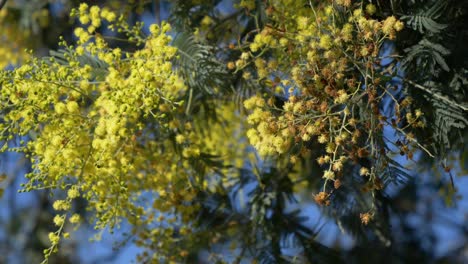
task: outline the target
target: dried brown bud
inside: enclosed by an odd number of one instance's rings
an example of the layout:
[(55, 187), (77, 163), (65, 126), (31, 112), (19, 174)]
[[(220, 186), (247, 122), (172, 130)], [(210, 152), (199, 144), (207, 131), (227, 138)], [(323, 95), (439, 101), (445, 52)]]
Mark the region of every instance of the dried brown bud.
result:
[(334, 187), (335, 189), (339, 189), (342, 184), (340, 180), (338, 179), (337, 178), (334, 182)]
[(320, 106), (320, 110), (323, 114), (324, 113), (328, 110), (328, 106), (327, 102), (322, 102)]
[(448, 173), (451, 171), (451, 167), (449, 166), (444, 166), (444, 170), (447, 174)]
[(361, 221), (364, 225), (368, 225), (369, 222), (373, 219), (373, 215), (372, 215), (369, 213), (361, 213), (360, 216)]
[(368, 150), (364, 148), (360, 148), (358, 151), (358, 157), (361, 158), (367, 157), (369, 155), (369, 151)]
[(235, 63), (231, 61), (232, 62), (228, 62), (227, 64), (227, 68), (230, 70), (232, 70), (236, 68), (236, 67)]
[(314, 199), (317, 204), (322, 205), (329, 205), (329, 199), (328, 201), (329, 196), (330, 195), (325, 192), (321, 192), (315, 195), (314, 194)]
[(377, 190), (382, 190), (384, 187), (384, 185), (381, 179), (376, 177), (374, 180), (374, 188)]

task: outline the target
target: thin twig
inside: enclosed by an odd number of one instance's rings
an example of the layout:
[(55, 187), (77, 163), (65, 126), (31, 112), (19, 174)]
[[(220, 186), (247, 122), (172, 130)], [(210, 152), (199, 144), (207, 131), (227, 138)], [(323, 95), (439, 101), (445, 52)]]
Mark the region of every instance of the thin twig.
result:
[(435, 158), (435, 156), (426, 148), (421, 144), (414, 138), (410, 136), (408, 136), (406, 132), (400, 128), (398, 127), (394, 127), (395, 129), (401, 133), (409, 140), (415, 143), (424, 151), (432, 158)]
[(402, 79), (406, 82), (412, 85), (417, 88), (426, 92), (433, 96), (450, 104), (458, 107), (465, 111), (468, 111), (468, 107), (460, 104), (444, 96), (439, 94), (432, 91), (428, 88), (414, 82), (410, 80), (404, 79)]

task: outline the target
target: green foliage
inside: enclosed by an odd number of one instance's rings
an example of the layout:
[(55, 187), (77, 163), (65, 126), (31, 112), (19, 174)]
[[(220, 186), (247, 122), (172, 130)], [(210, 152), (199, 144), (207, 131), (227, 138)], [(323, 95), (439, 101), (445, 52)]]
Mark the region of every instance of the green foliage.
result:
[[(464, 137), (460, 134), (456, 135), (465, 129), (468, 125), (468, 119), (466, 113), (467, 109), (465, 105), (465, 110), (461, 109), (459, 105), (453, 104), (447, 104), (447, 102), (439, 99), (441, 97), (435, 97), (431, 99), (435, 110), (434, 112), (435, 118), (435, 136), (437, 142), (442, 142), (445, 148), (450, 149), (451, 145), (453, 141), (450, 136), (454, 134), (459, 137)], [(429, 82), (425, 85), (430, 88), (431, 86)]]
[(402, 19), (406, 20), (411, 29), (407, 29), (408, 36), (406, 40), (399, 43), (404, 53), (402, 60), (402, 66), (408, 86), (406, 91), (411, 95), (425, 98), (424, 103), (429, 103), (431, 107), (426, 108), (427, 116), (433, 126), (428, 128), (432, 133), (433, 147), (442, 157), (453, 146), (463, 144), (467, 122), (466, 83), (467, 74), (466, 69), (466, 60), (459, 59), (466, 56), (462, 43), (468, 41), (468, 34), (459, 27), (467, 23), (466, 3), (458, 1), (415, 1), (402, 5), (403, 13)]
[(223, 95), (227, 92), (233, 92), (231, 87), (232, 79), (231, 75), (227, 72), (226, 66), (219, 61), (216, 56), (217, 53), (214, 47), (198, 42), (194, 36), (187, 33), (182, 33), (175, 37), (173, 44), (178, 50), (178, 56), (175, 60), (175, 66), (180, 69), (180, 73), (186, 81), (189, 90), (186, 97), (187, 103), (186, 113), (191, 113), (194, 106), (201, 105), (209, 110), (211, 104), (207, 102), (213, 98), (219, 97)]
[(447, 1), (436, 1), (433, 3), (430, 1), (428, 1), (428, 4), (433, 4), (429, 8), (423, 7), (413, 15), (405, 15), (400, 18), (406, 20), (408, 25), (414, 30), (416, 30), (423, 34), (428, 31), (434, 34), (438, 33), (446, 28), (448, 24), (442, 24), (437, 22), (437, 19), (443, 15), (445, 10), (447, 6)]
[(403, 65), (416, 60), (419, 60), (419, 65), (425, 69), (432, 72), (436, 73), (438, 69), (437, 70), (437, 65), (444, 70), (448, 72), (450, 69), (445, 60), (444, 57), (450, 54), (449, 50), (441, 45), (442, 44), (433, 43), (426, 39), (422, 39), (419, 43), (404, 50), (407, 54), (404, 61), (403, 60)]

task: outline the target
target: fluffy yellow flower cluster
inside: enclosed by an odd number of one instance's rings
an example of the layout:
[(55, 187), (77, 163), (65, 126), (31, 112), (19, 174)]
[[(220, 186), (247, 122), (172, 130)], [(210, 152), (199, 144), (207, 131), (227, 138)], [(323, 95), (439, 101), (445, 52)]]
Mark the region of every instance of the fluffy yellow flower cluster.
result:
[[(382, 42), (396, 38), (397, 32), (403, 29), (403, 23), (392, 16), (379, 21), (371, 17), (377, 12), (376, 6), (369, 4), (363, 7), (350, 1), (336, 1), (336, 5), (323, 2), (309, 6), (299, 6), (287, 0), (278, 0), (273, 2), (269, 12), (270, 20), (278, 22), (273, 26), (264, 27), (253, 39), (235, 64), (237, 70), (245, 72), (272, 88), (268, 93), (254, 96), (244, 102), (245, 109), (250, 110), (248, 121), (253, 127), (247, 132), (247, 136), (261, 156), (280, 157), (289, 157), (290, 163), (295, 164), (298, 157), (308, 157), (310, 146), (323, 148), (323, 155), (316, 157), (319, 166), (324, 169), (321, 175), (325, 181), (324, 191), (331, 180), (337, 189), (342, 185), (343, 169), (347, 164), (356, 162), (370, 153), (378, 156), (379, 151), (373, 141), (376, 134), (380, 133), (387, 117), (379, 110), (380, 99), (389, 92), (381, 80), (385, 76), (377, 74), (380, 60)], [(368, 175), (369, 181), (377, 181), (375, 175), (385, 167), (376, 164), (372, 175)], [(269, 59), (269, 54), (281, 63), (267, 63)], [(364, 141), (364, 136), (372, 140)]]
[(101, 10), (99, 6), (93, 6), (89, 7), (86, 3), (82, 3), (77, 10), (73, 10), (72, 15), (77, 15), (81, 24), (86, 25), (90, 24), (87, 29), (89, 33), (93, 33), (96, 29), (100, 27), (103, 19), (107, 20), (108, 22), (112, 22), (116, 19), (116, 15), (112, 12), (105, 8)]
[[(34, 133), (34, 139), (10, 150), (27, 152), (32, 162), (34, 171), (28, 175), (31, 181), (24, 186), (27, 191), (37, 188), (56, 188), (65, 190), (66, 196), (54, 202), (53, 208), (62, 213), (54, 218), (54, 222), (61, 230), (68, 217), (71, 223), (80, 223), (79, 215), (69, 215), (75, 198), (81, 197), (88, 200), (90, 209), (96, 213), (96, 228), (116, 227), (123, 218), (138, 226), (153, 224), (157, 213), (175, 209), (176, 213), (167, 219), (168, 224), (154, 228), (160, 231), (161, 240), (167, 241), (162, 250), (171, 250), (171, 227), (179, 217), (185, 222), (197, 210), (197, 206), (187, 205), (196, 197), (196, 191), (188, 180), (194, 173), (190, 161), (204, 152), (226, 155), (230, 153), (219, 152), (214, 144), (220, 143), (222, 139), (211, 140), (195, 135), (193, 120), (184, 117), (184, 99), (186, 88), (184, 82), (178, 75), (171, 62), (177, 52), (175, 48), (169, 45), (171, 38), (167, 33), (171, 27), (167, 24), (150, 26), (150, 35), (143, 40), (144, 47), (133, 52), (127, 52), (117, 48), (110, 48), (103, 36), (95, 33), (104, 19), (109, 23), (116, 22), (112, 28), (130, 28), (121, 18), (118, 22), (114, 13), (108, 10), (84, 4), (72, 12), (84, 24), (73, 31), (78, 38), (76, 46), (60, 43), (65, 49), (66, 63), (54, 59), (46, 60), (34, 59), (29, 63), (14, 70), (0, 72), (0, 83), (2, 87), (0, 97), (4, 122), (0, 124), (0, 141), (10, 141), (15, 137)], [(46, 255), (55, 250), (62, 233), (58, 231), (50, 234), (52, 246)], [(92, 67), (82, 59), (89, 58), (99, 61), (100, 68)], [(142, 243), (149, 238), (143, 229), (135, 231), (137, 236), (141, 235)], [(146, 192), (156, 193), (151, 199), (143, 198)], [(5, 144), (1, 150), (6, 151), (9, 144)], [(157, 234), (150, 239), (159, 239)]]
[(253, 125), (256, 125), (256, 129), (249, 129), (247, 132), (247, 137), (249, 138), (250, 142), (259, 152), (263, 156), (272, 155), (276, 153), (283, 153), (287, 151), (289, 147), (291, 134), (289, 130), (285, 125), (281, 126), (281, 122), (277, 122), (276, 118), (266, 109), (266, 103), (262, 97), (254, 96), (244, 102), (244, 106), (249, 110), (255, 109), (248, 117), (247, 122)]

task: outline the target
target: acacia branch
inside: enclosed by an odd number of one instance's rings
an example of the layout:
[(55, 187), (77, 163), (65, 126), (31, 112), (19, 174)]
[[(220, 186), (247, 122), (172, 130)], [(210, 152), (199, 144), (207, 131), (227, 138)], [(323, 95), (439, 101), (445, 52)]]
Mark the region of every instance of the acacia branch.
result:
[(458, 103), (442, 95), (432, 91), (428, 88), (414, 82), (410, 80), (405, 79), (406, 82), (421, 90), (422, 90), (439, 99), (445, 101), (445, 102), (458, 107), (465, 111), (468, 111), (468, 107), (464, 105)]

